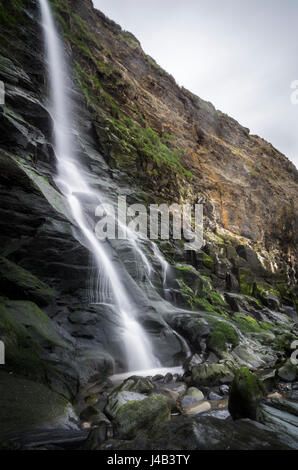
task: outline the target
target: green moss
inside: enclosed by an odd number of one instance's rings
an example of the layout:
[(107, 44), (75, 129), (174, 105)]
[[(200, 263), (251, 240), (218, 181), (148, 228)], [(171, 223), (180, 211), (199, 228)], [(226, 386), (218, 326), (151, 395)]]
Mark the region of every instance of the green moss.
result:
[(123, 405), (118, 411), (115, 419), (113, 423), (114, 424), (115, 434), (122, 439), (132, 439), (145, 429), (150, 432), (155, 426), (159, 426), (166, 421), (170, 420), (171, 416), (167, 398), (161, 395), (152, 395), (143, 400), (135, 401), (131, 401)]
[(194, 267), (190, 265), (187, 265), (178, 263), (177, 265), (176, 263), (176, 267), (178, 270), (183, 272), (184, 271), (190, 272), (194, 270)]
[(209, 269), (213, 271), (214, 269), (214, 260), (207, 254), (203, 252), (203, 264)]
[(264, 321), (262, 321), (261, 323), (260, 321), (260, 326), (264, 329), (271, 330), (275, 328), (275, 325), (272, 324), (268, 322)]
[(150, 65), (157, 71), (160, 76), (164, 76), (167, 75), (166, 71), (158, 65), (154, 59), (148, 55), (147, 54), (147, 59)]
[(200, 298), (196, 297), (195, 300), (194, 305), (194, 309), (200, 309), (205, 311), (211, 313), (217, 314), (218, 312), (207, 299), (203, 298)]
[(51, 428), (53, 429), (71, 426), (70, 417), (74, 415), (70, 403), (60, 396), (48, 389), (45, 385), (4, 372), (0, 370), (0, 421), (1, 423), (0, 436), (1, 441), (11, 434), (15, 435), (32, 430)]
[(121, 31), (118, 36), (127, 44), (134, 47), (140, 47), (140, 43), (139, 42), (130, 32), (126, 31)]
[[(179, 173), (190, 178), (193, 177), (192, 173), (183, 167), (180, 160), (183, 150), (181, 149), (173, 149), (166, 145), (154, 130), (149, 127), (142, 127), (130, 118), (123, 116), (119, 119), (109, 119), (107, 120), (110, 131), (117, 136), (125, 147), (123, 150), (134, 155), (140, 153), (142, 156), (142, 160), (154, 161), (158, 167), (165, 165)], [(119, 167), (121, 167), (121, 160), (117, 162)]]
[(239, 339), (237, 334), (234, 328), (230, 325), (222, 321), (217, 321), (215, 328), (211, 334), (208, 339), (208, 345), (210, 349), (216, 352), (221, 351), (227, 351), (227, 344), (231, 344), (233, 348), (239, 344)]
[(292, 351), (291, 345), (294, 340), (297, 340), (297, 336), (296, 338), (292, 333), (286, 332), (285, 333), (278, 335), (273, 342), (272, 346), (275, 350), (280, 351), (286, 354), (286, 355), (290, 355), (293, 350)]
[(261, 299), (269, 295), (273, 295), (279, 298), (281, 297), (280, 292), (272, 286), (270, 284), (266, 283), (256, 282), (254, 286), (254, 295), (255, 297), (259, 297)]
[[(180, 159), (184, 151), (178, 148), (172, 147), (170, 133), (160, 137), (150, 126), (142, 126), (121, 112), (115, 100), (104, 83), (107, 79), (109, 89), (119, 87), (121, 83), (121, 74), (114, 68), (100, 61), (94, 47), (98, 47), (98, 41), (84, 20), (71, 11), (68, 3), (61, 0), (53, 0), (52, 4), (59, 20), (65, 37), (80, 51), (84, 64), (76, 62), (75, 69), (79, 85), (83, 92), (88, 104), (96, 114), (102, 116), (107, 111), (105, 128), (112, 143), (112, 149), (109, 162), (120, 169), (137, 169), (135, 163), (138, 159), (140, 166), (153, 161), (156, 167), (152, 169), (144, 168), (144, 173), (152, 172), (158, 176), (162, 167), (166, 167), (178, 174), (188, 178), (193, 178), (192, 173), (183, 166)], [(131, 45), (137, 45), (137, 41), (129, 32), (121, 31), (120, 35), (122, 39)], [(157, 70), (162, 70), (151, 60)], [(112, 140), (116, 137), (117, 141)]]
[(6, 1), (8, 0), (2, 0), (2, 3), (0, 3), (0, 22), (2, 26), (6, 26), (11, 27), (15, 26), (20, 23), (23, 23), (25, 18), (23, 10), (28, 2), (20, 0)]
[(43, 344), (47, 343), (48, 346), (58, 346), (64, 348), (68, 348), (67, 344), (54, 329), (51, 321), (47, 314), (34, 303), (30, 301), (14, 301), (8, 300), (3, 302), (7, 310), (19, 324), (30, 330), (30, 335), (31, 335)]
[(255, 420), (256, 418), (258, 404), (265, 394), (265, 391), (262, 383), (256, 375), (250, 372), (247, 367), (243, 366), (236, 373), (231, 386), (229, 401), (229, 410), (233, 418), (234, 419), (249, 418)]
[(17, 321), (9, 312), (3, 304), (0, 304), (0, 337), (5, 345), (5, 350), (6, 362), (5, 369), (28, 377), (35, 378), (41, 381), (45, 379), (46, 369), (45, 365), (40, 358), (40, 354), (42, 354), (42, 349), (29, 333), (26, 328)]
[(227, 308), (228, 306), (228, 305), (225, 301), (222, 296), (219, 292), (215, 290), (210, 290), (212, 291), (209, 291), (207, 295), (208, 295), (209, 300), (212, 304), (219, 305), (220, 305)]
[(264, 330), (254, 318), (248, 315), (238, 313), (234, 315), (232, 320), (233, 320), (243, 334), (249, 333), (252, 332), (264, 332)]
[(0, 288), (0, 292), (5, 295), (16, 294), (16, 290), (19, 296), (24, 299), (28, 299), (32, 298), (43, 305), (49, 304), (54, 297), (54, 293), (50, 287), (28, 271), (5, 258), (0, 255), (0, 278), (2, 281), (2, 285)]
[(253, 294), (255, 280), (254, 276), (251, 271), (245, 268), (239, 268), (239, 278), (240, 290), (242, 294), (252, 296)]

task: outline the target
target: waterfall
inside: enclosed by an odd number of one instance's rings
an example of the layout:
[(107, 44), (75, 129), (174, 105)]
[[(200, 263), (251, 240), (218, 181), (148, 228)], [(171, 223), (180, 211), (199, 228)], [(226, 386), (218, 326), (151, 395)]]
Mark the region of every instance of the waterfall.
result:
[[(137, 321), (135, 313), (135, 307), (131, 301), (125, 287), (122, 283), (112, 260), (102, 244), (97, 238), (92, 228), (90, 228), (84, 213), (78, 194), (87, 195), (96, 199), (98, 195), (91, 189), (78, 170), (76, 165), (75, 152), (72, 144), (74, 123), (71, 118), (72, 114), (71, 103), (67, 96), (66, 76), (67, 76), (62, 43), (57, 32), (52, 14), (47, 0), (39, 0), (41, 10), (49, 72), (51, 104), (51, 110), (54, 126), (54, 146), (57, 162), (57, 175), (56, 182), (60, 189), (67, 199), (74, 219), (85, 238), (94, 257), (98, 270), (103, 271), (108, 281), (114, 304), (121, 316), (123, 332), (122, 336), (127, 362), (128, 371), (150, 369), (160, 366), (159, 362), (154, 356), (149, 339), (141, 325)], [(138, 252), (144, 258), (143, 252)]]

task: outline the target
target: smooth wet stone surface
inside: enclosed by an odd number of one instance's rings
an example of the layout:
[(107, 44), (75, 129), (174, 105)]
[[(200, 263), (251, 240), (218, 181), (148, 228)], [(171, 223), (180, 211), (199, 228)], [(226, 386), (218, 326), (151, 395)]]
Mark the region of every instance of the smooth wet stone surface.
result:
[(184, 413), (184, 414), (189, 415), (195, 415), (203, 413), (211, 410), (211, 404), (207, 401), (199, 403), (194, 403), (183, 407)]
[(208, 399), (211, 400), (221, 400), (222, 398), (222, 396), (214, 392), (210, 392), (208, 396)]
[(31, 432), (37, 429), (44, 430), (51, 427), (63, 430), (78, 430), (78, 419), (70, 403), (60, 395), (56, 394), (50, 390), (44, 385), (26, 379), (15, 377), (2, 371), (0, 374), (0, 438), (4, 439), (6, 436)]
[(170, 422), (165, 423), (156, 428), (154, 433), (149, 436), (143, 434), (132, 440), (109, 440), (99, 448), (109, 450), (140, 450), (144, 449), (153, 450), (236, 450), (283, 450), (295, 448), (295, 444), (289, 441), (262, 424), (247, 419), (234, 422), (230, 419), (220, 419), (213, 416), (204, 415), (200, 415), (196, 417), (182, 416), (173, 417)]
[(265, 400), (259, 407), (256, 419), (281, 435), (288, 435), (289, 441), (295, 441), (298, 449), (298, 403), (291, 402), (287, 400), (279, 398), (273, 398)]

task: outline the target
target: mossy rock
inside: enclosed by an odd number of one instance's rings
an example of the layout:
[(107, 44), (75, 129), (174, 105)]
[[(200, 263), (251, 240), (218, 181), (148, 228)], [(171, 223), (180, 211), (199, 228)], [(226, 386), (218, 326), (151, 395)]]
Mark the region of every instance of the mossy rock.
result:
[(208, 269), (213, 272), (215, 264), (213, 259), (212, 258), (212, 257), (205, 253), (203, 253), (202, 260), (204, 266)]
[(269, 295), (273, 295), (279, 298), (281, 297), (281, 295), (279, 291), (275, 288), (269, 284), (264, 282), (256, 282), (254, 286), (253, 292), (254, 296), (260, 298), (261, 300), (269, 296)]
[(253, 295), (254, 286), (255, 282), (255, 277), (253, 273), (248, 269), (244, 268), (239, 268), (238, 274), (239, 278), (239, 280), (240, 290), (243, 295), (249, 295), (249, 296)]
[(51, 320), (45, 312), (38, 307), (35, 303), (28, 301), (14, 301), (6, 300), (4, 304), (7, 310), (15, 320), (25, 327), (30, 330), (30, 334), (41, 344), (44, 346), (56, 346), (68, 349), (69, 347), (68, 343), (58, 334)]
[(254, 333), (259, 333), (266, 332), (267, 327), (262, 326), (258, 323), (256, 319), (249, 315), (240, 313), (236, 313), (235, 315), (234, 313), (232, 320), (243, 334)]
[(146, 395), (144, 394), (123, 390), (125, 391), (115, 391), (108, 396), (107, 403), (104, 410), (105, 414), (110, 418), (115, 418), (119, 410), (128, 403), (139, 401), (146, 399)]
[(137, 436), (141, 432), (153, 432), (154, 428), (170, 420), (171, 414), (167, 398), (162, 395), (151, 395), (151, 396), (141, 401), (135, 401), (124, 404), (118, 411), (114, 423), (115, 436), (121, 439), (132, 439)]
[(277, 335), (272, 345), (273, 349), (274, 349), (281, 352), (285, 355), (290, 356), (293, 351), (294, 350), (290, 347), (293, 341), (298, 339), (295, 335), (289, 332), (284, 332), (284, 333)]
[(230, 325), (222, 321), (218, 321), (214, 329), (210, 335), (208, 339), (208, 348), (217, 354), (221, 355), (222, 352), (226, 352), (228, 349), (228, 345), (231, 345), (233, 348), (239, 344), (239, 340), (238, 335), (234, 328)]
[(196, 366), (192, 368), (191, 373), (191, 384), (197, 387), (204, 386), (214, 386), (229, 383), (233, 380), (234, 375), (232, 370), (228, 366), (224, 364), (214, 364), (204, 363)]
[(283, 381), (286, 382), (294, 382), (298, 376), (298, 368), (296, 364), (292, 363), (290, 359), (285, 362), (283, 366), (279, 368), (277, 373), (279, 378)]
[(258, 406), (265, 394), (264, 386), (258, 377), (245, 366), (242, 366), (236, 373), (231, 386), (228, 406), (230, 414), (234, 420), (245, 418), (249, 418), (253, 420), (256, 420)]
[(74, 421), (76, 417), (70, 403), (64, 398), (48, 389), (45, 385), (38, 383), (9, 374), (5, 372), (0, 372), (0, 420), (1, 424), (0, 435), (0, 439), (4, 439), (9, 437), (14, 434), (40, 429), (47, 429), (51, 427), (64, 428), (75, 428), (77, 427)]
[(50, 365), (42, 359), (45, 354), (45, 350), (43, 346), (53, 346), (66, 347), (67, 345), (54, 329), (49, 318), (33, 302), (13, 301), (2, 300), (0, 304), (0, 339), (5, 343), (5, 370), (42, 382), (46, 382), (51, 374), (54, 378), (57, 375)]
[(146, 394), (152, 392), (156, 389), (156, 385), (149, 379), (145, 377), (135, 376), (133, 376), (126, 379), (115, 391), (126, 391), (135, 392), (143, 394)]
[(0, 294), (4, 296), (16, 299), (17, 298), (21, 300), (32, 300), (41, 306), (50, 304), (54, 298), (54, 291), (46, 284), (38, 279), (35, 275), (5, 258), (0, 255)]

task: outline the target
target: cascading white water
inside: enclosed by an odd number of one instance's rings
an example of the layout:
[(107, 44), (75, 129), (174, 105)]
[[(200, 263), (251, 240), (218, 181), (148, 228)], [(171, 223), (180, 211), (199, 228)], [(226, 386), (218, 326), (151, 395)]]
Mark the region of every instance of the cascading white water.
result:
[(48, 62), (51, 89), (52, 115), (54, 124), (55, 152), (57, 160), (58, 175), (55, 181), (67, 199), (74, 218), (90, 247), (99, 269), (103, 269), (108, 279), (114, 302), (122, 318), (123, 334), (123, 343), (126, 352), (128, 369), (132, 371), (142, 369), (150, 369), (161, 366), (153, 354), (150, 342), (145, 332), (134, 316), (135, 309), (118, 275), (114, 265), (101, 243), (89, 227), (85, 217), (84, 212), (77, 193), (88, 195), (97, 198), (97, 194), (90, 188), (76, 167), (76, 162), (74, 158), (74, 150), (72, 144), (72, 134), (73, 123), (71, 118), (72, 112), (67, 93), (65, 64), (63, 50), (50, 8), (47, 0), (39, 0), (41, 11)]

